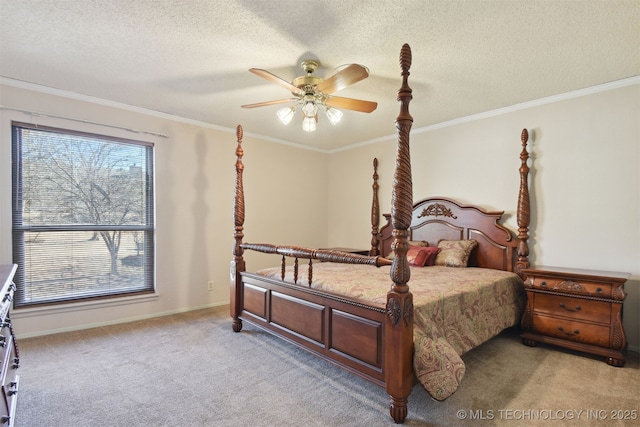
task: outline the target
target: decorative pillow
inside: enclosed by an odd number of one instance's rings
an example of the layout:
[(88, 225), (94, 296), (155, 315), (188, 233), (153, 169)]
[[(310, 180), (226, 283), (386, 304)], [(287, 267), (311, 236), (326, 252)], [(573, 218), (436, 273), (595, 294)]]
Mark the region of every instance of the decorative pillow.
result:
[(438, 247), (441, 249), (435, 260), (435, 265), (439, 266), (458, 267), (466, 267), (471, 253), (478, 245), (477, 240), (442, 240), (438, 243)]
[[(426, 241), (409, 241), (407, 242), (411, 245), (409, 246), (425, 247), (429, 247), (429, 243)], [(391, 251), (387, 256), (386, 258), (392, 260), (395, 256), (395, 252)]]
[(424, 249), (426, 249), (428, 253), (428, 256), (425, 262), (424, 266), (433, 266), (435, 265), (435, 261), (437, 256), (441, 250), (440, 248), (436, 247), (428, 247)]
[(426, 265), (430, 257), (435, 259), (435, 253), (436, 255), (440, 248), (433, 247), (411, 246), (410, 247), (407, 253), (407, 258), (409, 265), (418, 267), (422, 267)]
[(422, 247), (416, 246), (410, 246), (410, 247), (407, 253), (407, 258), (409, 265), (422, 267), (426, 261), (428, 255), (426, 251)]

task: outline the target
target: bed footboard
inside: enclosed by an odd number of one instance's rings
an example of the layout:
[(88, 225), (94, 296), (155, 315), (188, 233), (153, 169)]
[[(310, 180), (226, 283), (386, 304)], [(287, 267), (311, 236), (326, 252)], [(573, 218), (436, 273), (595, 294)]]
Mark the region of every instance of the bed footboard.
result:
[(250, 323), (268, 331), (315, 354), (320, 357), (379, 385), (384, 385), (383, 369), (384, 355), (382, 350), (384, 339), (384, 308), (365, 305), (302, 287), (244, 272), (240, 274), (241, 280), (240, 286), (241, 298), (240, 317)]

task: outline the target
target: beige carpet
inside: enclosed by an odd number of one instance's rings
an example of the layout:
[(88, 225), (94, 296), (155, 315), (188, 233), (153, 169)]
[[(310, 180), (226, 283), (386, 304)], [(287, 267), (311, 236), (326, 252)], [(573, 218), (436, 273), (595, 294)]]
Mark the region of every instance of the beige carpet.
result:
[[(247, 324), (241, 334), (232, 332), (227, 306), (95, 329), (20, 340), (21, 378), (16, 421), (16, 427), (157, 426), (386, 426), (394, 425), (388, 414), (388, 398), (384, 390), (307, 354), (303, 351)], [(630, 353), (625, 368), (612, 368), (597, 358), (543, 346), (532, 348), (522, 345), (516, 330), (509, 330), (464, 356), (468, 368), (460, 389), (444, 402), (433, 401), (419, 385), (415, 386), (409, 402), (408, 426), (640, 426), (640, 373), (637, 353)], [(617, 416), (636, 419), (613, 420)]]

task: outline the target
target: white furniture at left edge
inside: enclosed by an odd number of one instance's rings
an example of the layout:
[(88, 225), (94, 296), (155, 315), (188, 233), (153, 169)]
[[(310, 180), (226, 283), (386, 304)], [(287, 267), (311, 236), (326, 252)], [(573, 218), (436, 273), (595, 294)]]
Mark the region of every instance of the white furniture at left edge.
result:
[(17, 370), (19, 366), (19, 354), (10, 318), (10, 310), (12, 305), (14, 292), (16, 288), (13, 282), (13, 278), (17, 268), (17, 264), (11, 264), (7, 265), (0, 265), (0, 283), (2, 286), (0, 293), (0, 384), (2, 391), (0, 398), (0, 426), (14, 426), (19, 378), (17, 374)]

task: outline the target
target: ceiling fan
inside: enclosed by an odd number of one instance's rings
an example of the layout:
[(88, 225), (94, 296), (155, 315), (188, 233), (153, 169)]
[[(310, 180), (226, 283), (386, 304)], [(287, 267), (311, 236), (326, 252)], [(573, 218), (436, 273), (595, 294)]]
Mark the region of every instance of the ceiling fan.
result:
[(309, 59), (301, 61), (301, 67), (305, 71), (305, 75), (296, 78), (290, 83), (264, 69), (251, 68), (249, 71), (273, 83), (277, 84), (290, 91), (296, 97), (243, 105), (242, 108), (252, 108), (293, 102), (293, 105), (278, 110), (277, 115), (284, 124), (288, 124), (293, 118), (296, 109), (299, 105), (303, 114), (303, 130), (310, 132), (315, 131), (318, 118), (319, 105), (323, 107), (327, 116), (332, 124), (338, 123), (343, 115), (339, 108), (368, 113), (374, 111), (377, 107), (377, 102), (335, 96), (332, 94), (368, 77), (368, 69), (360, 64), (350, 64), (342, 68), (330, 77), (324, 79), (313, 74), (319, 65), (318, 61)]

